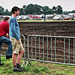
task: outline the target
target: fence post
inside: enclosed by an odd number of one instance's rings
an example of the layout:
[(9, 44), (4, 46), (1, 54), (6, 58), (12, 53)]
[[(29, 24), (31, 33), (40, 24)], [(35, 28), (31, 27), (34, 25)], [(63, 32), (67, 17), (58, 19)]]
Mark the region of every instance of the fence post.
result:
[(27, 53), (28, 57), (28, 61), (31, 66), (29, 55), (29, 38), (27, 36), (27, 45), (28, 55)]
[(73, 39), (73, 64), (75, 64), (75, 39)]
[(70, 62), (70, 37), (69, 39), (69, 64)]
[(64, 64), (65, 62), (65, 37), (64, 39)]
[(56, 60), (56, 37), (55, 39), (55, 62)]
[(52, 60), (52, 36), (51, 38), (51, 62)]

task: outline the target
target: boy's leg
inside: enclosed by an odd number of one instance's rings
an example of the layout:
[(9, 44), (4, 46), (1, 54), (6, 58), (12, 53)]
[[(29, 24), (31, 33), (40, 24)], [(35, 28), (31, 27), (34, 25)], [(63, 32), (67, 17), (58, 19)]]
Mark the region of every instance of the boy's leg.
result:
[(18, 41), (14, 38), (10, 38), (11, 42), (12, 42), (13, 50), (13, 54), (12, 58), (13, 64), (13, 71), (17, 72), (18, 71), (23, 71), (23, 69), (22, 68), (17, 66), (16, 62), (17, 58), (18, 53), (19, 55), (20, 46)]
[(15, 62), (19, 64), (23, 55), (25, 51), (26, 50), (21, 50), (17, 58), (17, 62)]
[(17, 46), (19, 46), (19, 50), (20, 50), (18, 55), (16, 65), (17, 63), (17, 67), (22, 69), (22, 68), (19, 63), (20, 63), (22, 57), (25, 51), (22, 44), (21, 39), (19, 40), (21, 41), (19, 41)]
[(16, 62), (17, 54), (13, 53), (12, 59), (13, 63), (13, 71), (17, 72), (18, 71), (19, 72), (24, 70), (22, 68), (17, 66)]
[(17, 59), (17, 63), (20, 63), (22, 57), (25, 51), (23, 47), (23, 45), (21, 41), (21, 38), (18, 45), (20, 46), (20, 52)]
[(17, 54), (13, 53), (12, 57), (13, 65), (16, 66), (16, 64)]

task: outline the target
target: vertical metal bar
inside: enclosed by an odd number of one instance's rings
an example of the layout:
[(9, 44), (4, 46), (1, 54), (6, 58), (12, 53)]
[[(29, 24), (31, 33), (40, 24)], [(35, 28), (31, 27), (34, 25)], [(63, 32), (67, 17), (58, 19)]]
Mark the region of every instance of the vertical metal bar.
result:
[(44, 59), (44, 36), (43, 38), (43, 61)]
[(56, 60), (56, 37), (55, 39), (55, 62)]
[(36, 56), (36, 35), (35, 38), (35, 59), (37, 59)]
[(40, 58), (40, 36), (39, 38), (39, 60)]
[(73, 64), (75, 64), (75, 39), (73, 39)]
[(51, 38), (51, 62), (52, 60), (52, 36)]
[(48, 59), (48, 36), (47, 38), (47, 61)]
[(28, 60), (29, 58), (29, 38), (27, 38), (27, 44), (28, 56)]
[(64, 39), (64, 64), (65, 62), (65, 37)]
[(69, 64), (70, 62), (70, 37), (69, 39)]
[[(26, 55), (26, 51), (25, 49), (24, 57), (24, 61), (25, 63)], [(24, 39), (24, 50), (25, 48), (25, 37)]]
[(31, 35), (31, 47), (32, 53), (31, 57), (33, 60), (33, 40)]

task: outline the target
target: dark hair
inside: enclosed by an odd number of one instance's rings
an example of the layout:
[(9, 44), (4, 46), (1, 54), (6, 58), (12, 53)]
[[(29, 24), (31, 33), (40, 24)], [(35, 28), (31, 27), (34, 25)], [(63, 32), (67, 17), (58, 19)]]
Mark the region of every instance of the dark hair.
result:
[(4, 17), (5, 22), (7, 20), (9, 20), (9, 17)]
[(13, 15), (16, 10), (17, 13), (17, 10), (21, 10), (16, 6), (14, 6), (11, 11), (12, 11)]

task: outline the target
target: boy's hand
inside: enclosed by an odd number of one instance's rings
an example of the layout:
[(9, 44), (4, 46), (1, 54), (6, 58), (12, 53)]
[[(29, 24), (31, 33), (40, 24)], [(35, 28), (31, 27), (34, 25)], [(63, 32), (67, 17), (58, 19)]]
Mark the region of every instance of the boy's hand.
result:
[(17, 41), (21, 41), (19, 40), (21, 39), (17, 40)]
[(6, 33), (6, 37), (10, 36), (8, 35), (10, 34)]

